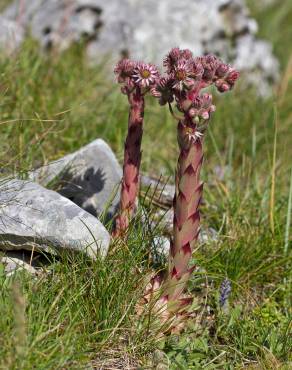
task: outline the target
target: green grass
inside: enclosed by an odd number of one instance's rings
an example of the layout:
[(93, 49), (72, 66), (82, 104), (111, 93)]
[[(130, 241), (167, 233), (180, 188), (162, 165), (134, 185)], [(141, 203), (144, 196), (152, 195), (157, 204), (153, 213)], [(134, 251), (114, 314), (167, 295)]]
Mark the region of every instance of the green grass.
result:
[[(162, 368), (183, 369), (290, 369), (292, 360), (292, 253), (290, 216), (291, 208), (291, 194), (292, 120), (290, 106), (292, 95), (291, 60), (290, 51), (292, 8), (289, 0), (282, 3), (262, 12), (254, 3), (252, 10), (259, 21), (261, 36), (271, 40), (280, 59), (282, 76), (273, 98), (265, 101), (257, 98), (254, 91), (242, 91), (239, 87), (227, 96), (216, 96), (217, 111), (212, 119), (206, 142), (203, 175), (206, 182), (202, 212), (204, 225), (219, 230), (219, 241), (201, 245), (194, 258), (200, 269), (193, 276), (188, 288), (196, 295), (195, 309), (198, 314), (196, 322), (190, 322), (187, 334), (158, 341), (156, 330), (137, 318), (135, 307), (152, 266), (149, 251), (154, 235), (138, 217), (127, 245), (113, 245), (106, 261), (92, 262), (81, 256), (67, 256), (52, 261), (48, 272), (35, 279), (22, 272), (11, 278), (5, 277), (0, 267), (0, 369), (82, 369), (91, 366), (110, 368), (127, 368), (127, 363), (132, 363), (134, 368)], [(105, 78), (106, 66), (89, 67), (85, 62), (81, 46), (76, 46), (60, 56), (41, 57), (34, 42), (28, 39), (20, 53), (15, 59), (0, 58), (0, 167), (4, 175), (19, 171), (25, 176), (28, 170), (75, 150), (98, 137), (105, 139), (111, 146), (121, 163), (127, 120), (127, 103), (111, 77)], [(143, 144), (143, 172), (173, 178), (177, 153), (176, 126), (168, 111), (149, 99), (145, 119), (145, 132)], [(219, 286), (226, 276), (232, 281), (232, 291), (227, 312), (222, 312), (218, 304)], [(225, 169), (224, 177), (219, 179), (215, 172), (216, 165)], [(152, 212), (155, 205), (150, 205), (140, 203)]]
[(10, 0), (0, 0), (0, 11), (4, 10), (12, 1)]

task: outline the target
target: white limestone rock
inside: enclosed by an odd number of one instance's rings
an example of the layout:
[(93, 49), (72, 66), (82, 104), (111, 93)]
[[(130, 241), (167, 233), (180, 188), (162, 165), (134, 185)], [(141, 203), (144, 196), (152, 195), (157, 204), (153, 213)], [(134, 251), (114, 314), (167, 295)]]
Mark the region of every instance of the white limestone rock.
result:
[(109, 247), (110, 239), (110, 235), (98, 219), (80, 208), (72, 202), (54, 191), (48, 190), (37, 184), (28, 181), (18, 180), (10, 180), (1, 185), (0, 194), (0, 250), (18, 250), (22, 249), (29, 250), (41, 251), (57, 254), (61, 254), (63, 250), (86, 253), (90, 258), (96, 258), (98, 254), (105, 258)]

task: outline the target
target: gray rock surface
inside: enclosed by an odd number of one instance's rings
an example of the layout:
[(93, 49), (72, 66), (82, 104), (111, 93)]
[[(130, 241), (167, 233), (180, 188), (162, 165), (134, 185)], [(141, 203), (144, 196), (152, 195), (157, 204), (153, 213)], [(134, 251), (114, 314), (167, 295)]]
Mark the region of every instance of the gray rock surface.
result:
[(29, 174), (29, 179), (33, 181), (37, 182), (46, 187), (51, 186), (55, 189), (62, 195), (72, 201), (83, 209), (95, 216), (99, 216), (106, 209), (108, 218), (113, 216), (119, 204), (119, 197), (120, 193), (118, 188), (122, 175), (122, 170), (110, 147), (102, 139), (97, 139), (79, 150), (47, 165)]
[(0, 49), (1, 51), (7, 53), (5, 54), (10, 54), (17, 50), (21, 44), (24, 38), (24, 31), (22, 27), (15, 21), (7, 19), (4, 17), (0, 15)]
[(158, 236), (160, 237), (156, 237), (153, 239), (152, 254), (153, 262), (156, 263), (161, 263), (165, 262), (168, 258), (170, 249), (170, 239), (164, 236)]
[(37, 275), (37, 270), (31, 265), (27, 262), (23, 260), (20, 256), (2, 256), (4, 257), (0, 257), (0, 263), (4, 265), (4, 273), (8, 276), (12, 276), (15, 272), (19, 271), (24, 270), (28, 272), (33, 275)]
[(219, 241), (219, 236), (217, 231), (211, 227), (207, 228), (202, 227), (200, 231), (198, 239), (199, 243), (204, 244), (212, 243), (215, 242)]
[(162, 58), (171, 47), (178, 46), (191, 49), (197, 54), (214, 53), (231, 62), (242, 71), (247, 71), (247, 83), (251, 83), (258, 87), (258, 79), (263, 84), (259, 93), (266, 96), (270, 91), (268, 82), (277, 80), (278, 74), (278, 63), (273, 55), (269, 44), (256, 38), (257, 24), (255, 20), (250, 17), (244, 0), (146, 0), (33, 0), (26, 1), (21, 15), (19, 15), (19, 0), (15, 0), (3, 14), (14, 21), (17, 17), (27, 29), (31, 29), (32, 35), (38, 39), (43, 47), (48, 48), (52, 46), (62, 49), (66, 48), (74, 41), (86, 38), (87, 42), (87, 51), (90, 58), (95, 61), (101, 61), (105, 55), (112, 54), (115, 59), (128, 54), (134, 58), (150, 60), (160, 64)]
[(154, 191), (154, 199), (162, 205), (167, 207), (172, 206), (174, 196), (175, 192), (175, 186), (167, 183), (166, 184), (164, 179), (157, 179), (146, 175), (142, 175), (140, 179), (141, 183), (141, 187), (145, 189), (145, 191), (150, 192), (150, 197), (152, 197)]
[(49, 273), (48, 267), (50, 263), (50, 259), (47, 254), (35, 252), (36, 251), (18, 250), (6, 251), (0, 251), (0, 264), (4, 264), (4, 273), (8, 276), (12, 276), (15, 272), (24, 270), (28, 272), (33, 275), (39, 276), (44, 273), (47, 274)]
[(16, 180), (10, 180), (1, 185), (0, 194), (0, 249), (5, 250), (17, 250), (21, 249), (43, 251), (53, 253), (61, 253), (62, 250), (69, 250), (83, 252), (94, 259), (99, 254), (104, 257), (107, 253), (110, 241), (110, 236), (102, 224), (93, 216), (80, 208), (72, 202), (53, 191), (48, 190), (37, 184), (28, 181)]

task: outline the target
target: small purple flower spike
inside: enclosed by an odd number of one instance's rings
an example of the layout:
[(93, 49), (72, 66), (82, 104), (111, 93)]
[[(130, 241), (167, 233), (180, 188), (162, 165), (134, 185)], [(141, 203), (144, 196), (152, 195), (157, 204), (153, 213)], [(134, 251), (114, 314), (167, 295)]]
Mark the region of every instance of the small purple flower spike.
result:
[(225, 278), (222, 283), (220, 287), (220, 294), (219, 303), (221, 308), (225, 307), (228, 301), (228, 299), (231, 293), (231, 284), (229, 280), (230, 279)]

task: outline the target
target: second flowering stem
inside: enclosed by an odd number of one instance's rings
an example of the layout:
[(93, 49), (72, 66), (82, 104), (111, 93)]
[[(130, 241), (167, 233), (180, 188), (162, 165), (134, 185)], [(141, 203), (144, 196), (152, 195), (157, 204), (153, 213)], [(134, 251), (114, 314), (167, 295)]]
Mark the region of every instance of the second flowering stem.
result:
[(139, 189), (139, 174), (141, 158), (141, 144), (143, 133), (144, 101), (144, 97), (151, 89), (159, 76), (157, 68), (152, 64), (134, 61), (127, 59), (123, 59), (115, 66), (115, 73), (117, 76), (117, 81), (122, 84), (121, 92), (128, 96), (129, 107), (128, 130), (127, 137), (125, 143), (123, 171), (122, 187), (121, 192), (120, 211), (116, 221), (116, 226), (114, 232), (114, 236), (122, 236), (126, 234), (130, 221), (134, 213)]
[(130, 220), (135, 210), (135, 203), (139, 189), (139, 173), (141, 158), (141, 144), (143, 133), (144, 99), (144, 97), (139, 87), (138, 87), (128, 95), (129, 104), (130, 106), (128, 124), (128, 134), (125, 142), (124, 157), (123, 173), (120, 208), (121, 210), (116, 220), (116, 233), (119, 234), (123, 233), (128, 228)]

